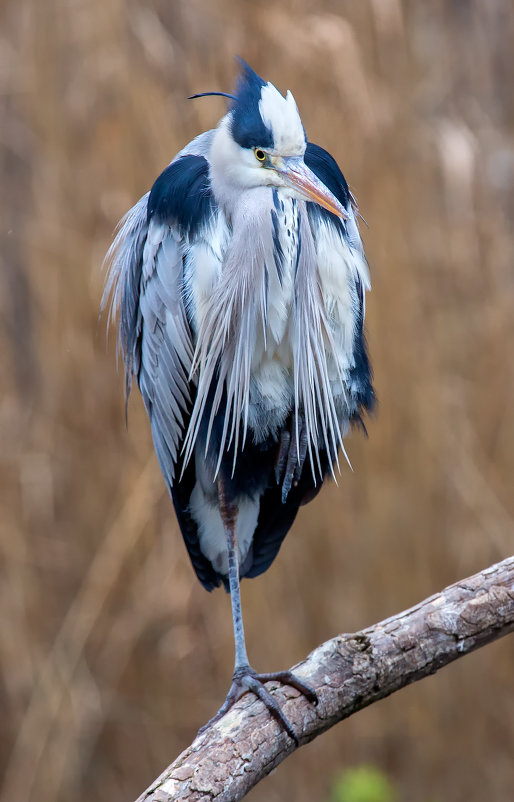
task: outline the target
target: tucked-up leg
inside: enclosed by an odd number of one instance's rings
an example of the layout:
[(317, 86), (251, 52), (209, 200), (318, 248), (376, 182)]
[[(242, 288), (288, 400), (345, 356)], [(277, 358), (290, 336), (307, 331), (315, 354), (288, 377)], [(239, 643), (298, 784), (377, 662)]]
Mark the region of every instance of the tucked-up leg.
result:
[(228, 499), (221, 478), (218, 483), (220, 511), (226, 534), (228, 555), (228, 573), (233, 621), (235, 645), (235, 665), (232, 683), (224, 703), (216, 714), (199, 732), (203, 732), (213, 723), (219, 720), (245, 692), (252, 691), (265, 705), (271, 714), (298, 746), (298, 740), (290, 723), (278, 704), (263, 684), (268, 681), (277, 681), (292, 686), (301, 692), (312, 703), (317, 704), (317, 695), (312, 688), (288, 671), (262, 674), (257, 674), (251, 667), (249, 663), (246, 648), (241, 606), (238, 555), (236, 529), (238, 506)]
[(284, 429), (281, 433), (275, 471), (277, 485), (282, 481), (282, 503), (286, 503), (290, 491), (293, 485), (298, 483), (300, 479), (307, 452), (308, 442), (307, 434), (302, 417), (298, 414), (296, 418), (293, 416), (291, 424), (291, 431)]

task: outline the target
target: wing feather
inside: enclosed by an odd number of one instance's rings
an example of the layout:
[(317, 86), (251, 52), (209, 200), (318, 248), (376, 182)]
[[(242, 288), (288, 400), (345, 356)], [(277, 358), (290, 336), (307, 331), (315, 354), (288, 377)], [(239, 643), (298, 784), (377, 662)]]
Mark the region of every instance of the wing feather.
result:
[(142, 354), (139, 376), (139, 382), (144, 401), (150, 418), (153, 437), (162, 471), (168, 483), (172, 484), (175, 474), (175, 467), (184, 431), (184, 415), (191, 403), (191, 388), (189, 378), (193, 355), (192, 338), (183, 303), (183, 264), (181, 250), (170, 226), (153, 219), (149, 223), (147, 240), (143, 253), (140, 307), (142, 318), (141, 342)]
[(147, 207), (149, 192), (138, 201), (120, 222), (116, 236), (108, 251), (105, 260), (108, 271), (101, 307), (102, 312), (109, 306), (108, 324), (119, 314), (118, 337), (118, 348), (123, 354), (125, 366), (125, 378), (126, 402), (130, 393), (133, 376), (138, 374), (140, 358), (140, 345), (141, 317), (139, 307), (139, 294), (142, 254), (147, 234)]
[(119, 341), (125, 364), (127, 396), (130, 391), (133, 375), (137, 377), (144, 402), (150, 418), (153, 438), (161, 469), (169, 485), (173, 483), (177, 458), (181, 446), (187, 415), (192, 403), (192, 386), (189, 376), (194, 352), (191, 333), (183, 302), (183, 262), (180, 244), (171, 226), (156, 219), (147, 219), (148, 193), (136, 205), (125, 218), (108, 255), (110, 270), (103, 302), (105, 307), (108, 296), (112, 297), (110, 316), (119, 311)]
[(117, 312), (119, 320), (119, 346), (124, 359), (127, 398), (136, 375), (149, 417), (157, 456), (168, 487), (172, 487), (183, 438), (196, 392), (196, 380), (190, 377), (194, 351), (193, 338), (185, 307), (184, 263), (186, 254), (194, 252), (196, 242), (202, 240), (202, 233), (217, 213), (207, 183), (207, 156), (214, 132), (210, 131), (199, 136), (182, 150), (156, 181), (151, 191), (142, 197), (121, 222), (119, 230), (106, 258), (109, 269), (102, 305), (102, 310), (111, 298), (109, 321)]

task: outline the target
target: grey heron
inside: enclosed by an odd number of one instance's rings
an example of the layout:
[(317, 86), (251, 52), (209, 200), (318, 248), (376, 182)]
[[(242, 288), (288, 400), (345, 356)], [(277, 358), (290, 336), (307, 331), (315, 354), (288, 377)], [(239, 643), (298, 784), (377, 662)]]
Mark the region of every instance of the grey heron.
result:
[(290, 671), (259, 675), (251, 668), (246, 649), (240, 598), (240, 578), (257, 576), (270, 567), (302, 504), (314, 498), (326, 477), (335, 471), (348, 427), (373, 406), (374, 394), (364, 332), (364, 294), (371, 284), (357, 222), (356, 203), (334, 158), (321, 147), (308, 141), (292, 93), (283, 95), (242, 61), (235, 94), (217, 93), (228, 99), (228, 110), (215, 129), (201, 134), (184, 147), (122, 221), (107, 258), (110, 268), (103, 304), (111, 297), (111, 313), (119, 314), (119, 338), (125, 365), (127, 398), (135, 376), (148, 414), (156, 453), (196, 576), (208, 591), (222, 584), (230, 592), (235, 643), (235, 667), (229, 694), (212, 722), (220, 718), (243, 693), (253, 691), (295, 741), (293, 727), (263, 684), (270, 679), (291, 685), (316, 704), (316, 693)]

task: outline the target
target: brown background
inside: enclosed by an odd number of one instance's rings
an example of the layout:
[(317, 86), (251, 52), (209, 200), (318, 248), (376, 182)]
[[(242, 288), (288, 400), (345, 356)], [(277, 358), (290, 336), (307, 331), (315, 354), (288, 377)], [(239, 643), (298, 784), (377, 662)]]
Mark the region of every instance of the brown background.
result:
[[(0, 307), (1, 547), (0, 624), (1, 680), (0, 755), (6, 782), (2, 802), (127, 802), (139, 793), (217, 709), (229, 684), (233, 655), (229, 601), (221, 591), (207, 596), (193, 576), (152, 450), (148, 426), (137, 392), (130, 403), (128, 433), (124, 424), (122, 379), (115, 374), (113, 337), (106, 352), (104, 322), (97, 321), (103, 279), (101, 265), (116, 220), (144, 193), (177, 150), (197, 133), (215, 124), (225, 108), (222, 99), (184, 100), (192, 92), (232, 88), (237, 52), (282, 90), (292, 89), (310, 137), (334, 153), (356, 194), (369, 228), (362, 228), (374, 281), (366, 318), (380, 404), (366, 439), (355, 433), (347, 444), (354, 467), (304, 511), (269, 573), (243, 586), (250, 655), (258, 670), (288, 667), (329, 636), (373, 623), (512, 552), (514, 448), (514, 276), (513, 272), (514, 154), (514, 12), (510, 0), (403, 3), (399, 0), (251, 2), (195, 0), (3, 0), (0, 4)], [(298, 753), (249, 796), (256, 800), (325, 800), (337, 770), (372, 762), (387, 773), (405, 802), (508, 802), (514, 795), (514, 641), (509, 637), (355, 716)]]

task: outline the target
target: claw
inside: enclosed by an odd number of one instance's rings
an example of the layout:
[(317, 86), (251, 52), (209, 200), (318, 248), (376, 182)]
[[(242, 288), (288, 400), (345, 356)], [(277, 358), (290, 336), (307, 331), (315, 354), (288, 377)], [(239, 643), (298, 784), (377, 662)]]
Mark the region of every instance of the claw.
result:
[(300, 479), (307, 452), (308, 442), (307, 433), (305, 427), (302, 425), (299, 436), (298, 455), (298, 461), (294, 473), (293, 482), (297, 484)]
[(248, 687), (264, 704), (272, 716), (287, 733), (297, 746), (299, 745), (298, 739), (288, 719), (283, 712), (278, 704), (273, 698), (269, 692), (264, 686), (260, 677), (247, 676), (246, 681)]
[[(306, 457), (308, 445), (308, 438), (302, 417), (298, 415), (296, 420), (292, 418), (291, 433), (282, 431), (279, 456), (280, 462), (280, 476), (283, 472), (282, 493), (282, 503), (286, 503), (290, 491), (293, 485), (296, 485), (300, 479)], [(285, 452), (287, 448), (287, 460), (284, 472)]]
[(286, 430), (281, 431), (279, 450), (275, 470), (276, 483), (279, 484), (284, 472), (287, 461), (290, 446), (291, 434)]

